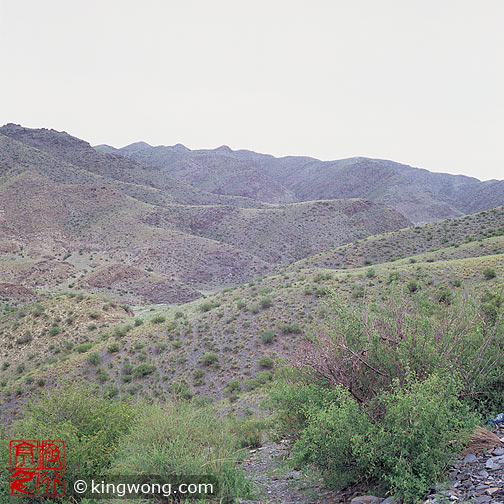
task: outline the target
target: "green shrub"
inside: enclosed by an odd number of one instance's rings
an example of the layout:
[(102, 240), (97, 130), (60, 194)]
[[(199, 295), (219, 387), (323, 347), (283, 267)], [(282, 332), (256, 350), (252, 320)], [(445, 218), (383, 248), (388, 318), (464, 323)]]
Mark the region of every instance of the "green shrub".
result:
[(256, 375), (256, 379), (260, 384), (264, 384), (272, 380), (273, 376), (273, 373), (270, 371), (262, 371)]
[(292, 333), (297, 334), (301, 333), (301, 328), (298, 323), (287, 323), (280, 326), (280, 329), (283, 334), (287, 334)]
[(118, 343), (113, 343), (109, 345), (108, 345), (107, 349), (109, 353), (114, 353), (118, 352), (120, 348)]
[(261, 332), (260, 337), (263, 343), (267, 344), (271, 344), (273, 342), (275, 335), (274, 331), (270, 330), (266, 330)]
[(452, 292), (448, 289), (447, 288), (443, 288), (438, 292), (436, 297), (439, 303), (443, 303), (448, 305), (452, 303), (453, 296)]
[(268, 368), (272, 368), (274, 364), (274, 363), (273, 359), (268, 356), (263, 356), (259, 359), (258, 363), (261, 367)]
[(58, 326), (54, 326), (49, 329), (49, 335), (54, 337), (60, 333), (60, 328)]
[(396, 282), (400, 280), (400, 273), (398, 272), (392, 272), (389, 274), (388, 283), (389, 284)]
[(264, 297), (259, 301), (259, 305), (264, 309), (270, 308), (273, 304), (273, 301), (271, 297)]
[(160, 315), (155, 315), (151, 320), (152, 323), (155, 324), (160, 324), (165, 322), (166, 320), (166, 318), (164, 316)]
[(483, 275), (486, 280), (490, 280), (496, 277), (496, 271), (492, 268), (491, 268), (488, 267), (483, 270)]
[(367, 270), (366, 275), (368, 278), (372, 278), (371, 279), (376, 277), (376, 272), (374, 268), (371, 268)]
[(92, 365), (97, 365), (100, 363), (101, 359), (99, 352), (92, 352), (88, 357), (88, 362)]
[(241, 390), (240, 380), (238, 379), (234, 379), (229, 382), (228, 382), (226, 388), (225, 386), (224, 393), (228, 395), (229, 395), (233, 393), (238, 392)]
[(216, 354), (214, 353), (207, 353), (202, 356), (201, 361), (205, 366), (218, 366), (219, 364), (219, 360)]
[(414, 293), (418, 291), (419, 287), (419, 286), (418, 282), (414, 280), (410, 280), (407, 284), (407, 288), (410, 293)]
[(142, 377), (152, 373), (156, 370), (156, 366), (145, 363), (142, 363), (134, 368), (132, 371), (133, 376), (138, 377)]
[(490, 326), (494, 326), (502, 315), (502, 308), (504, 304), (504, 298), (501, 293), (495, 292), (491, 292), (487, 290), (484, 294), (481, 299), (483, 316), (484, 316), (485, 320)]
[(65, 469), (67, 477), (71, 479), (77, 476), (82, 479), (95, 478), (105, 475), (114, 460), (118, 441), (129, 429), (134, 418), (134, 410), (130, 405), (101, 398), (90, 390), (83, 388), (66, 386), (58, 388), (57, 393), (53, 390), (45, 392), (38, 398), (29, 403), (23, 414), (23, 418), (13, 424), (11, 430), (13, 439), (65, 439)]
[(91, 349), (93, 345), (92, 343), (82, 343), (84, 344), (77, 345), (75, 348), (75, 350), (79, 353), (84, 353)]
[(132, 325), (126, 325), (124, 326), (116, 326), (114, 329), (114, 335), (116, 339), (119, 339), (123, 337), (132, 329)]
[(364, 297), (365, 293), (365, 290), (363, 286), (361, 285), (356, 285), (352, 286), (352, 296), (355, 300), (356, 299)]
[(407, 384), (394, 383), (391, 391), (385, 391), (364, 409), (342, 386), (329, 390), (310, 386), (296, 390), (296, 385), (288, 384), (289, 391), (284, 387), (273, 396), (282, 408), (284, 427), (286, 420), (294, 421), (299, 438), (294, 445), (294, 453), (297, 463), (315, 464), (322, 470), (325, 480), (330, 486), (338, 488), (363, 480), (377, 484), (404, 502), (416, 502), (421, 499), (431, 484), (439, 479), (447, 463), (456, 456), (464, 441), (475, 424), (475, 419), (457, 398), (462, 386), (451, 377), (433, 375), (423, 381), (410, 379)]
[(203, 303), (200, 306), (200, 311), (204, 313), (207, 312), (211, 311), (214, 308), (219, 306), (219, 304), (214, 301), (208, 301)]

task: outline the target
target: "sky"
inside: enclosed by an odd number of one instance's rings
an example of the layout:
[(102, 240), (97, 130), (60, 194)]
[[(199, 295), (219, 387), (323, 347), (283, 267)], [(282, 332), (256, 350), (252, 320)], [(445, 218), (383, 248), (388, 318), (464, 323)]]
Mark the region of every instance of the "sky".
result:
[(483, 179), (504, 179), (504, 0), (141, 0), (0, 0), (0, 123), (14, 122), (29, 127), (45, 127), (64, 131), (95, 144), (105, 143), (117, 147), (142, 140), (154, 145), (182, 143), (190, 148), (213, 148), (225, 144), (234, 149), (244, 148), (275, 155), (306, 155), (326, 160), (358, 156), (389, 159), (439, 172), (460, 173)]

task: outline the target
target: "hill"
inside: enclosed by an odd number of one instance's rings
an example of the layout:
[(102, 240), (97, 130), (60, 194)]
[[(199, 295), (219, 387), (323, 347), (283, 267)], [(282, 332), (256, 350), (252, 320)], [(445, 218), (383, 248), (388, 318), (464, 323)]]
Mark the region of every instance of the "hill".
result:
[[(224, 196), (201, 191), (168, 176), (163, 171), (116, 154), (98, 153), (87, 142), (53, 130), (34, 130), (10, 124), (0, 128), (0, 225), (3, 231), (0, 240), (3, 261), (1, 281), (18, 283), (21, 287), (60, 290), (79, 286), (93, 292), (107, 294), (122, 302), (136, 303), (183, 302), (198, 296), (200, 292), (240, 283), (271, 270), (279, 264), (303, 258), (308, 255), (365, 236), (406, 226), (409, 222), (400, 214), (383, 205), (360, 200), (347, 200), (277, 205), (235, 196)], [(105, 287), (97, 277), (100, 273), (113, 280)], [(124, 276), (132, 277), (125, 284)]]
[(395, 209), (415, 223), (435, 221), (487, 209), (504, 204), (504, 186), (502, 181), (491, 181), (481, 182), (476, 178), (432, 172), (391, 161), (359, 157), (334, 161), (321, 161), (313, 158), (289, 156), (280, 158), (244, 150), (232, 151), (229, 147), (223, 146), (213, 150), (191, 150), (181, 145), (171, 146), (151, 146), (144, 142), (138, 142), (116, 150), (108, 146), (97, 146), (98, 151), (115, 152), (163, 170), (167, 175), (202, 189), (221, 194), (247, 196), (270, 202), (295, 202), (325, 199), (360, 198), (387, 205)]
[[(326, 331), (331, 309), (331, 292), (337, 293), (340, 301), (357, 307), (363, 298), (373, 298), (377, 304), (395, 293), (405, 297), (423, 292), (436, 302), (447, 297), (483, 296), (487, 292), (500, 292), (504, 287), (504, 237), (499, 236), (465, 244), (473, 249), (470, 256), (460, 258), (450, 255), (459, 249), (451, 247), (434, 252), (427, 252), (391, 262), (356, 268), (333, 270), (308, 266), (259, 277), (245, 284), (175, 307), (158, 306), (154, 309), (138, 309), (137, 316), (95, 296), (81, 295), (61, 295), (20, 308), (12, 308), (3, 321), (0, 331), (4, 336), (2, 349), (10, 366), (3, 371), (7, 399), (18, 389), (25, 393), (34, 393), (38, 388), (35, 384), (41, 377), (45, 384), (55, 384), (63, 375), (96, 383), (97, 388), (105, 392), (137, 396), (167, 397), (179, 394), (186, 396), (206, 396), (250, 402), (252, 395), (271, 379), (271, 373), (279, 359), (295, 357), (300, 341), (314, 332)], [(36, 339), (39, 345), (46, 345), (56, 356), (48, 359), (41, 352), (28, 361), (25, 354), (13, 351), (23, 343), (9, 347), (9, 342), (20, 340), (27, 332), (41, 334)], [(78, 328), (63, 322), (63, 314), (88, 305)], [(113, 312), (121, 314), (121, 319), (108, 319)], [(65, 350), (66, 341), (70, 338), (75, 345)], [(41, 318), (35, 314), (41, 311), (52, 316)], [(58, 334), (48, 334), (52, 327), (58, 327)]]
[(313, 255), (292, 265), (292, 268), (303, 267), (350, 268), (391, 261), (428, 252), (432, 252), (431, 256), (440, 259), (447, 257), (454, 258), (459, 258), (498, 253), (501, 239), (491, 240), (482, 240), (486, 238), (500, 237), (504, 236), (504, 206), (461, 217), (428, 224), (408, 227), (403, 229), (370, 237)]

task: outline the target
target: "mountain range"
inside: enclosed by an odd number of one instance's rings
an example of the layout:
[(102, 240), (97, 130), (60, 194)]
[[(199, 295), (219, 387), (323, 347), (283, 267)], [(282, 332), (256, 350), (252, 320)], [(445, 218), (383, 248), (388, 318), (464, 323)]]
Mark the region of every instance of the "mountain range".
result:
[(494, 207), (504, 204), (504, 181), (481, 182), (475, 178), (434, 173), (389, 161), (357, 158), (328, 162), (306, 157), (277, 158), (244, 150), (234, 151), (225, 146), (212, 150), (191, 150), (181, 145), (152, 147), (141, 141), (118, 150), (104, 145), (93, 147), (85, 141), (55, 130), (26, 128), (19, 125), (8, 124), (0, 128), (0, 275), (3, 291), (27, 294), (26, 289), (45, 290), (81, 289), (106, 294), (123, 302), (138, 303), (177, 303), (189, 301), (216, 289), (236, 285), (273, 271), (280, 267), (369, 236), (405, 228), (414, 223), (436, 221)]
[(291, 156), (279, 158), (246, 150), (233, 151), (225, 145), (213, 150), (191, 150), (179, 144), (174, 146), (151, 146), (144, 142), (138, 142), (119, 149), (101, 145), (95, 148), (100, 151), (118, 153), (163, 170), (170, 176), (205, 191), (226, 195), (243, 196), (273, 203), (287, 203), (325, 199), (361, 198), (393, 208), (415, 223), (428, 222), (484, 210), (504, 203), (504, 181), (493, 180), (482, 182), (473, 177), (436, 173), (391, 161), (359, 157), (333, 161), (322, 161), (308, 157)]

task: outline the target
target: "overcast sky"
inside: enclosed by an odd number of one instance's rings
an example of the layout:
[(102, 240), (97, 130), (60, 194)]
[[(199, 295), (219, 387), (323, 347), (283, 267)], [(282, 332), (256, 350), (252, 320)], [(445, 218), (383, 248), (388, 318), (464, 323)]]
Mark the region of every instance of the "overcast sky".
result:
[(0, 123), (12, 122), (31, 127), (47, 127), (66, 131), (94, 144), (105, 143), (118, 147), (141, 139), (155, 145), (182, 143), (191, 148), (210, 148), (225, 144), (234, 149), (245, 148), (277, 155), (308, 155), (328, 160), (356, 156), (387, 158), (435, 171), (467, 174), (483, 179), (504, 178), (504, 0), (229, 0), (0, 0)]

